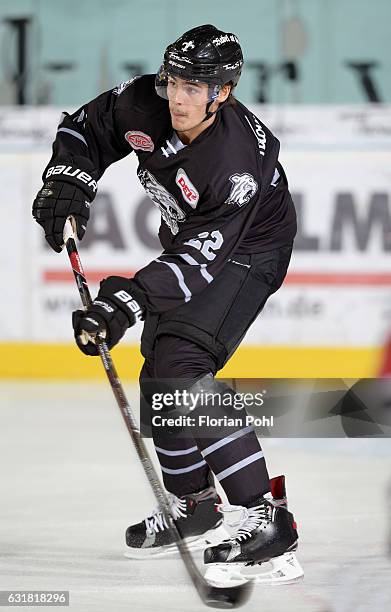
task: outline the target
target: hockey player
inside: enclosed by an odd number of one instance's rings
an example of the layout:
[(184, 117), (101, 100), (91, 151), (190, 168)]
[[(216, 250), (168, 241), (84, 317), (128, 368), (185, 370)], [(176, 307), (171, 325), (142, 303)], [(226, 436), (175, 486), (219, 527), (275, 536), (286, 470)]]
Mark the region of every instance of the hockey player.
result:
[[(71, 115), (66, 114), (59, 125), (50, 161), (43, 174), (44, 184), (33, 204), (33, 216), (44, 229), (47, 242), (57, 253), (62, 250), (65, 219), (72, 216), (79, 240), (83, 238), (99, 179), (109, 165), (133, 152), (138, 156), (138, 179), (162, 215), (159, 236), (164, 252), (130, 278), (111, 276), (102, 281), (98, 295), (87, 312), (77, 311), (72, 315), (76, 343), (86, 355), (97, 355), (96, 334), (104, 336), (110, 349), (118, 343), (127, 328), (145, 319), (140, 348), (145, 360), (140, 377), (140, 391), (151, 402), (149, 382), (162, 379), (190, 381), (187, 388), (199, 393), (232, 394), (233, 390), (214, 378), (239, 345), (254, 319), (258, 316), (270, 295), (280, 287), (288, 269), (296, 226), (295, 212), (284, 171), (278, 159), (279, 142), (266, 126), (233, 96), (243, 65), (242, 49), (236, 36), (206, 25), (191, 29), (167, 48), (158, 74), (136, 77), (97, 97)], [(298, 537), (292, 514), (286, 508), (283, 477), (271, 481), (257, 437), (251, 426), (239, 425), (229, 429), (188, 428), (187, 438), (154, 426), (153, 437), (165, 485), (170, 494), (173, 515), (183, 536), (195, 547), (215, 544), (205, 550), (205, 562), (225, 578), (232, 568), (237, 580), (242, 566), (276, 559), (279, 567), (274, 577), (286, 582), (302, 576), (301, 567), (291, 561)], [(126, 529), (128, 556), (146, 556), (169, 553), (174, 548), (159, 508), (143, 521)], [(222, 512), (238, 510), (240, 517), (230, 538), (223, 542)], [(220, 501), (213, 484), (212, 471), (221, 484), (231, 504), (215, 508)], [(205, 407), (197, 405), (193, 414), (201, 414)], [(237, 412), (232, 408), (224, 408), (225, 415)], [(212, 416), (219, 408), (207, 407)]]

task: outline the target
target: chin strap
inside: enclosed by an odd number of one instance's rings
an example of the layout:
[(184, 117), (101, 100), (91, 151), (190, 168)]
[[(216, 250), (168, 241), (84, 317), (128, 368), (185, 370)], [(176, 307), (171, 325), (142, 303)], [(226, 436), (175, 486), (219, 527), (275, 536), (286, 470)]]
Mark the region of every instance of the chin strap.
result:
[(209, 110), (214, 101), (213, 100), (207, 103), (206, 108), (206, 114), (204, 118), (201, 123), (207, 120), (213, 116), (215, 114), (220, 111), (227, 102), (228, 101), (228, 97), (224, 102), (220, 103), (216, 111), (210, 112), (210, 110)]

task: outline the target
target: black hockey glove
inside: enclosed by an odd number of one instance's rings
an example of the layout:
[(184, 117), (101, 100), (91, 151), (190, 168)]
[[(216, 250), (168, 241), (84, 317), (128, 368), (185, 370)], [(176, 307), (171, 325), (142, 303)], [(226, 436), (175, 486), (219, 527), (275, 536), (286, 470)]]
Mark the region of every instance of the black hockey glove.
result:
[(143, 318), (145, 309), (142, 305), (143, 299), (142, 293), (132, 280), (123, 277), (111, 276), (101, 282), (99, 293), (89, 309), (85, 311), (79, 310), (72, 313), (72, 323), (76, 342), (79, 348), (84, 354), (94, 356), (99, 354), (95, 341), (97, 335), (106, 340), (109, 349), (113, 348), (119, 341), (127, 329)]
[(97, 183), (89, 173), (76, 165), (77, 161), (76, 157), (73, 163), (59, 159), (47, 167), (43, 174), (44, 185), (38, 193), (33, 203), (32, 213), (37, 222), (42, 226), (45, 232), (45, 237), (50, 246), (57, 252), (61, 252), (64, 243), (63, 236), (64, 226), (67, 218), (71, 216), (75, 219), (77, 235), (80, 241), (84, 236), (90, 213), (90, 204), (96, 195)]
[(61, 252), (64, 242), (63, 234), (65, 222), (70, 215), (75, 219), (77, 236), (80, 240), (83, 238), (90, 213), (90, 201), (82, 190), (69, 183), (58, 181), (46, 181), (38, 193), (33, 203), (32, 213), (37, 222), (42, 226), (45, 232), (45, 237), (50, 246), (57, 252)]

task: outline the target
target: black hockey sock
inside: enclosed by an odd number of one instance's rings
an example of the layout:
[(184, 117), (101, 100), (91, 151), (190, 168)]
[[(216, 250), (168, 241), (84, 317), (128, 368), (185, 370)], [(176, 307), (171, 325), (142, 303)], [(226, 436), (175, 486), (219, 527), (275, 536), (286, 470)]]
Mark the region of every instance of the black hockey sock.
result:
[(177, 440), (173, 438), (169, 440), (167, 437), (160, 439), (155, 433), (154, 437), (155, 447), (162, 471), (163, 479), (164, 484), (167, 490), (179, 497), (191, 493), (197, 492), (206, 488), (213, 482), (208, 464), (200, 453), (194, 439), (181, 439)]
[[(234, 398), (234, 392), (229, 386), (217, 380), (211, 375), (207, 375), (192, 385), (189, 391), (199, 398), (198, 403), (192, 414), (194, 418), (193, 435), (202, 456), (206, 461), (223, 488), (231, 504), (244, 505), (254, 498), (270, 492), (269, 476), (261, 447), (252, 426), (246, 424), (246, 413), (244, 409), (238, 410), (234, 408), (234, 404), (226, 401), (229, 397)], [(213, 420), (208, 418), (212, 416)]]
[(255, 434), (250, 427), (245, 427), (221, 439), (215, 440), (203, 438), (196, 440), (202, 455), (212, 470), (215, 476), (222, 486), (231, 504), (246, 505), (250, 500), (270, 492), (269, 476), (261, 447)]

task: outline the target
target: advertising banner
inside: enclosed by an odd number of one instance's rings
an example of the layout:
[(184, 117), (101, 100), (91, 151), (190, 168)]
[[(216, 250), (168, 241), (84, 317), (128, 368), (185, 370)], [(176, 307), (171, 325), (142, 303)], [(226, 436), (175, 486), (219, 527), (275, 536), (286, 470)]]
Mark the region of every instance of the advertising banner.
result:
[[(340, 108), (328, 109), (286, 109), (280, 112), (267, 108), (253, 110), (275, 129), (282, 131), (282, 147), (280, 159), (286, 171), (297, 210), (299, 225), (292, 262), (283, 288), (269, 300), (262, 316), (258, 318), (244, 342), (253, 345), (328, 346), (373, 346), (381, 344), (391, 323), (391, 174), (389, 162), (391, 143), (391, 111), (388, 107), (378, 110)], [(46, 246), (41, 230), (31, 217), (31, 203), (41, 184), (41, 175), (50, 155), (50, 145), (60, 113), (55, 109), (29, 109), (22, 111), (10, 109), (4, 113), (0, 126), (0, 174), (3, 196), (2, 235), (0, 259), (5, 290), (0, 307), (0, 337), (2, 341), (64, 342), (71, 340), (70, 311), (79, 306), (79, 299), (65, 254), (56, 254)], [(160, 217), (159, 211), (147, 197), (136, 176), (137, 159), (131, 155), (108, 169), (101, 180), (85, 238), (79, 246), (92, 293), (97, 292), (99, 280), (111, 274), (131, 275), (161, 253), (157, 233)], [(125, 342), (135, 343), (140, 335), (140, 327), (126, 333)]]

